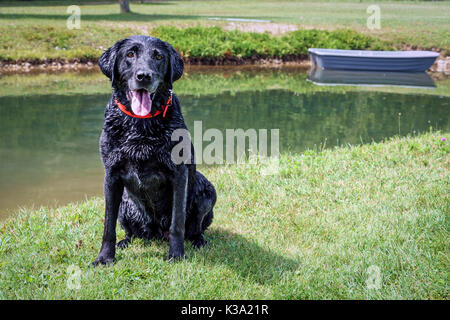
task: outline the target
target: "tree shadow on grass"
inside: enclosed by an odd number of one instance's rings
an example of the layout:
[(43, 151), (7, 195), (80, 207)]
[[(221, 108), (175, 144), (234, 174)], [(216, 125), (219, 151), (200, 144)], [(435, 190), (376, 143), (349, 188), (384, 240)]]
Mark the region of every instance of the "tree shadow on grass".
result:
[[(13, 1), (7, 0), (0, 0), (0, 7), (44, 7), (67, 6), (71, 5), (88, 6), (102, 6), (111, 4), (115, 5), (119, 8), (117, 0), (99, 0), (95, 1), (91, 0), (83, 0), (79, 1), (67, 0), (40, 1), (31, 1), (17, 0)], [(146, 0), (137, 2), (135, 1), (129, 3), (132, 10), (135, 5), (145, 6), (176, 5), (176, 3), (169, 1), (155, 0), (157, 1)]]
[[(102, 14), (81, 14), (81, 21), (107, 21), (148, 22), (174, 20), (197, 20), (199, 19), (208, 20), (208, 18), (216, 18), (221, 21), (227, 21), (226, 19), (232, 18), (254, 20), (264, 20), (271, 21), (274, 19), (278, 19), (281, 17), (271, 17), (239, 16), (217, 16), (212, 17), (208, 16), (190, 15), (153, 14), (149, 14), (133, 12), (128, 13)], [(67, 20), (70, 15), (58, 14), (42, 14), (20, 13), (0, 13), (0, 19), (8, 19), (12, 20), (31, 19), (54, 20)]]
[[(206, 17), (191, 15), (180, 15), (158, 14), (144, 14), (132, 12), (131, 13), (119, 14), (121, 13), (113, 14), (81, 14), (81, 21), (120, 21), (151, 22), (159, 20), (190, 20), (202, 18)], [(55, 20), (68, 20), (69, 14), (65, 15), (51, 14), (33, 14), (5, 13), (0, 13), (0, 19), (9, 19), (13, 20), (30, 19)]]

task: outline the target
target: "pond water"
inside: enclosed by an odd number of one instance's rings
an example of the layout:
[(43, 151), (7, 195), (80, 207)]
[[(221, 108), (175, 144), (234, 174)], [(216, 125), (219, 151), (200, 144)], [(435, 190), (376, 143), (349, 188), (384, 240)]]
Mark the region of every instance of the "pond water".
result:
[[(192, 129), (194, 121), (202, 121), (203, 132), (209, 128), (217, 128), (223, 132), (227, 129), (279, 129), (280, 152), (301, 152), (305, 150), (347, 144), (362, 144), (396, 135), (415, 134), (433, 129), (450, 130), (449, 113), (450, 95), (412, 89), (378, 88), (374, 89), (330, 88), (318, 87), (306, 81), (306, 71), (296, 71), (296, 78), (291, 76), (293, 71), (274, 70), (269, 73), (240, 70), (231, 74), (224, 71), (209, 72), (190, 70), (188, 75), (174, 88), (180, 100), (188, 127)], [(103, 185), (103, 170), (98, 150), (98, 141), (103, 123), (104, 107), (109, 97), (108, 82), (96, 74), (71, 76), (59, 75), (54, 76), (30, 75), (20, 78), (0, 79), (10, 87), (0, 93), (0, 220), (21, 207), (49, 205), (59, 205), (97, 195), (102, 195)], [(39, 81), (43, 89), (33, 90), (33, 77), (41, 77)], [(85, 79), (97, 79), (87, 87)]]

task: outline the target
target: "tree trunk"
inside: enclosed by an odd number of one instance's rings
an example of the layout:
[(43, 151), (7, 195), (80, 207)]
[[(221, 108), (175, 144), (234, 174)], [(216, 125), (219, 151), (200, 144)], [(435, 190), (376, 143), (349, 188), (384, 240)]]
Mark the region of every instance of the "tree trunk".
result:
[(119, 0), (120, 5), (120, 9), (121, 13), (128, 13), (130, 12), (129, 1), (130, 0)]

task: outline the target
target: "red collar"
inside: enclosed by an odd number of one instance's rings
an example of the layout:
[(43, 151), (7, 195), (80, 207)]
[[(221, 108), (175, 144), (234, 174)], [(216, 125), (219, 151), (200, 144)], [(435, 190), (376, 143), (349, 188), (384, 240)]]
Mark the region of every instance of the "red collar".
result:
[(162, 110), (158, 110), (152, 115), (150, 112), (148, 115), (142, 116), (137, 115), (132, 112), (128, 111), (126, 106), (125, 106), (116, 99), (114, 99), (115, 102), (121, 111), (129, 116), (136, 118), (150, 118), (155, 117), (160, 114), (164, 114), (161, 116), (165, 117), (168, 108), (172, 103), (172, 90), (169, 90), (170, 94), (168, 99), (165, 105), (163, 107), (162, 105)]

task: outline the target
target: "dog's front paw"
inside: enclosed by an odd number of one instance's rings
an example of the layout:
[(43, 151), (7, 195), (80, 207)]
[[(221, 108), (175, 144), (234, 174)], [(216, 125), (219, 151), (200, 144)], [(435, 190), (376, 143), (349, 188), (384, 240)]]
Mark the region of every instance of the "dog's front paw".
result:
[(91, 265), (94, 267), (101, 265), (109, 265), (114, 263), (115, 262), (115, 258), (113, 257), (108, 257), (102, 256), (100, 255)]
[(184, 251), (174, 251), (170, 250), (169, 253), (169, 254), (166, 260), (170, 262), (174, 262), (183, 260), (184, 258)]
[(191, 240), (192, 245), (197, 249), (199, 249), (203, 247), (207, 244), (207, 241), (204, 239), (203, 235), (201, 235)]
[(179, 261), (183, 260), (184, 256), (184, 237), (174, 238), (176, 237), (170, 238), (169, 254), (167, 260), (170, 262), (175, 261)]
[(117, 247), (121, 249), (124, 249), (128, 247), (131, 242), (132, 241), (128, 238), (126, 238), (122, 240), (117, 243)]

